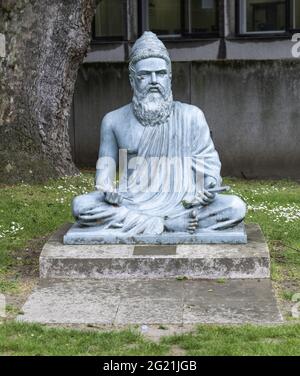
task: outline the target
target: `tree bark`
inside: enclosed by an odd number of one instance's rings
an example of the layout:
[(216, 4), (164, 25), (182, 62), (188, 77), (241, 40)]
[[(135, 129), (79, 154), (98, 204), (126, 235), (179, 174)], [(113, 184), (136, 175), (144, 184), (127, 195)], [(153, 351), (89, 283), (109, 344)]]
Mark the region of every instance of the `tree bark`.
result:
[(91, 26), (97, 0), (0, 0), (0, 44), (0, 87), (0, 183), (7, 183), (37, 181), (42, 181), (48, 178), (75, 174), (77, 170), (72, 160), (68, 132), (68, 122), (78, 68), (83, 59), (89, 45)]

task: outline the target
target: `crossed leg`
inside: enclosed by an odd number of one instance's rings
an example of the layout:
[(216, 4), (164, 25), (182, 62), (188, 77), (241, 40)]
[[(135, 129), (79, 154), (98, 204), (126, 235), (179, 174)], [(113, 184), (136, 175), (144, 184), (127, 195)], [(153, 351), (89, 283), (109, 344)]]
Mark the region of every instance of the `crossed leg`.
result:
[(104, 199), (104, 194), (97, 191), (75, 197), (72, 204), (72, 211), (74, 216), (77, 223), (83, 226), (94, 226), (105, 225), (109, 226), (111, 223), (115, 223), (118, 228), (118, 223), (122, 221), (127, 215), (128, 211), (125, 207), (121, 207), (107, 203)]
[(204, 228), (214, 230), (221, 230), (233, 227), (243, 221), (245, 217), (246, 213), (246, 205), (239, 197), (232, 195), (223, 195), (219, 194), (216, 198), (214, 202), (207, 206), (201, 207), (191, 212), (188, 231), (195, 232), (197, 228)]
[(239, 197), (231, 195), (224, 195), (218, 194), (214, 202), (207, 206), (200, 207), (183, 211), (180, 216), (167, 218), (165, 221), (165, 230), (173, 232), (187, 232), (194, 233), (198, 228), (202, 229), (204, 228), (214, 230), (220, 230), (233, 227), (239, 223), (245, 218), (246, 212), (246, 205)]
[(75, 197), (72, 206), (73, 215), (78, 224), (82, 226), (89, 227), (97, 226), (103, 229), (119, 229), (120, 231), (135, 235), (140, 234), (149, 234), (153, 235), (160, 234), (164, 231), (164, 223), (162, 218), (158, 217), (150, 216), (130, 210), (124, 206), (113, 205), (108, 203), (104, 200), (104, 194), (97, 192), (94, 192)]
[(163, 221), (163, 219), (157, 218), (146, 217), (140, 214), (130, 213), (127, 208), (116, 206), (109, 204), (104, 201), (104, 196), (98, 192), (93, 192), (88, 194), (76, 197), (73, 202), (73, 214), (78, 223), (84, 226), (97, 226), (101, 225), (105, 228), (114, 228), (123, 227), (123, 231), (148, 232), (161, 233), (164, 227), (166, 231), (184, 232), (188, 231), (193, 234), (198, 228), (204, 228), (214, 230), (221, 230), (233, 227), (245, 219), (246, 211), (246, 205), (239, 197), (231, 195), (217, 195), (215, 201), (207, 206), (196, 208), (193, 210), (188, 210), (180, 216), (176, 218)]

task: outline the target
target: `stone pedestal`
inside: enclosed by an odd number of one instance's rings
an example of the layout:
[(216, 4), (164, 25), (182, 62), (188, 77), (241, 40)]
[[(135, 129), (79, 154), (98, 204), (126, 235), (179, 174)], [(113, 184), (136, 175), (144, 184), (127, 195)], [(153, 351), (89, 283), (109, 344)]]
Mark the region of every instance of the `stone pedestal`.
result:
[(136, 245), (67, 245), (63, 244), (63, 237), (71, 225), (66, 225), (53, 235), (43, 248), (40, 258), (40, 278), (93, 279), (110, 278), (114, 279), (119, 278), (127, 279), (134, 278), (171, 278), (181, 276), (196, 279), (219, 279), (270, 278), (270, 261), (268, 248), (262, 233), (258, 225), (246, 225), (248, 244), (189, 244), (172, 246)]

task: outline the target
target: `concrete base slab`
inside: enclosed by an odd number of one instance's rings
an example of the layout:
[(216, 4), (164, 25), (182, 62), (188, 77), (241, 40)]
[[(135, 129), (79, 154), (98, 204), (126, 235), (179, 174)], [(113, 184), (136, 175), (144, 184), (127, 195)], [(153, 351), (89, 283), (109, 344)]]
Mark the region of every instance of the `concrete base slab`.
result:
[(175, 232), (171, 233), (166, 232), (160, 235), (139, 235), (133, 236), (116, 229), (103, 230), (96, 227), (83, 227), (75, 223), (67, 232), (64, 236), (63, 240), (64, 244), (75, 245), (121, 244), (158, 244), (162, 245), (169, 244), (220, 244), (224, 243), (233, 244), (242, 244), (247, 243), (247, 235), (246, 235), (244, 223), (242, 223), (232, 228), (220, 231), (204, 229), (200, 229), (192, 235), (187, 232), (177, 233)]
[(282, 318), (277, 306), (270, 280), (229, 280), (224, 283), (219, 283), (215, 281), (193, 280), (107, 280), (96, 281), (80, 280), (43, 280), (29, 298), (23, 308), (24, 314), (18, 316), (18, 321), (59, 324), (87, 324), (110, 325), (147, 324), (174, 324), (178, 325), (202, 323), (216, 323), (220, 324), (251, 323), (265, 324), (282, 322)]
[[(245, 278), (270, 278), (270, 260), (268, 247), (259, 226), (255, 224), (246, 225), (248, 244), (193, 244), (177, 245), (175, 251), (171, 245), (169, 253), (164, 245), (163, 251), (149, 249), (149, 245), (140, 245), (135, 252), (135, 245), (63, 245), (63, 237), (71, 225), (66, 225), (56, 232), (45, 245), (40, 256), (40, 278), (49, 278), (92, 279), (110, 278), (114, 279), (119, 278), (124, 279), (129, 278), (167, 278), (181, 276), (185, 276), (189, 278), (212, 279), (228, 278), (232, 279)], [(141, 247), (145, 247), (145, 255)]]

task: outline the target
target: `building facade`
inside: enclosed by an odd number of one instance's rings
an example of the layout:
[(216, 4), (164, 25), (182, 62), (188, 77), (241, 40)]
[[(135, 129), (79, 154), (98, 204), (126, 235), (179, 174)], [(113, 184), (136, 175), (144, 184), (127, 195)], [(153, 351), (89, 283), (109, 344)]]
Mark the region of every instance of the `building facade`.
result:
[(98, 6), (93, 26), (93, 37), (89, 51), (79, 71), (74, 95), (72, 115), (70, 122), (70, 135), (75, 163), (79, 166), (94, 167), (97, 159), (101, 119), (106, 113), (129, 102), (132, 96), (128, 78), (128, 59), (131, 48), (137, 37), (147, 30), (155, 32), (167, 46), (173, 63), (173, 90), (175, 99), (196, 105), (204, 111), (223, 165), (222, 175), (250, 178), (300, 178), (300, 42), (300, 0), (102, 0)]

